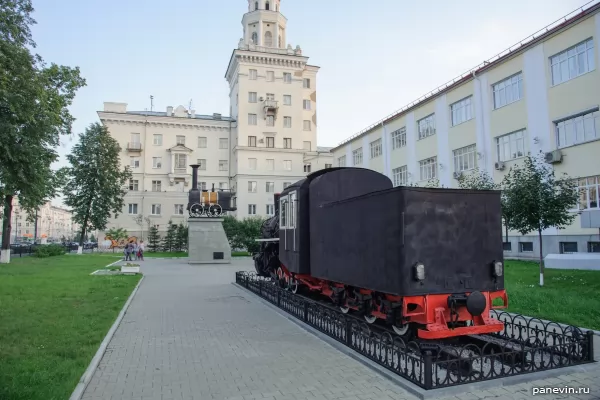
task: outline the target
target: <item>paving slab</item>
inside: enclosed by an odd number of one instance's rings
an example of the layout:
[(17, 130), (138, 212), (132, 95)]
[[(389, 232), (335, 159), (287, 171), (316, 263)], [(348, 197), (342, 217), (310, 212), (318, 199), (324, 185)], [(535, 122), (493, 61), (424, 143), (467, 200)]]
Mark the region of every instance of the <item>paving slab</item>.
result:
[[(249, 258), (234, 258), (230, 265), (189, 265), (186, 259), (148, 260), (139, 262), (145, 277), (124, 318), (112, 339), (82, 398), (86, 400), (169, 399), (247, 400), (252, 399), (289, 400), (342, 399), (381, 400), (385, 399), (412, 400), (417, 398), (392, 381), (362, 363), (338, 350), (267, 306), (253, 294), (231, 284), (238, 270), (254, 270)], [(549, 400), (567, 398), (600, 399), (600, 373), (597, 369), (562, 375), (559, 383), (540, 381), (500, 387), (496, 392), (491, 386), (485, 390), (473, 390), (467, 385), (460, 394), (436, 391), (437, 398), (460, 399), (478, 399), (531, 398), (533, 387), (590, 387), (590, 394), (539, 394), (535, 397)]]

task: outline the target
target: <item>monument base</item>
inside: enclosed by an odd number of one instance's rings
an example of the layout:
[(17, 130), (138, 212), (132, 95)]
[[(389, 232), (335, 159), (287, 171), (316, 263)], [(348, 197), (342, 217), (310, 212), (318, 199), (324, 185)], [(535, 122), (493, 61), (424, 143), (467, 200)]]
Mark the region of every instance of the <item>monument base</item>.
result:
[(231, 248), (225, 233), (223, 226), (223, 218), (188, 218), (188, 250), (189, 264), (231, 264)]

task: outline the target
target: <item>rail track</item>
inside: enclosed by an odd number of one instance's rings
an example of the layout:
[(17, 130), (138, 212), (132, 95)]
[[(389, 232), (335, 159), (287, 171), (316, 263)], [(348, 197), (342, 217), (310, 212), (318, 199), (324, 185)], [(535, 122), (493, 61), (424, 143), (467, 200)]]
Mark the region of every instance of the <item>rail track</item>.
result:
[(564, 328), (556, 323), (526, 318), (492, 310), (491, 315), (503, 322), (506, 328), (498, 334), (470, 335), (439, 340), (403, 339), (382, 323), (369, 324), (360, 316), (342, 312), (336, 307), (322, 298), (304, 293), (295, 294), (277, 285), (275, 281), (259, 277), (253, 273), (237, 272), (236, 283), (265, 299), (299, 319), (398, 375), (425, 389), (434, 389), (570, 366), (593, 362), (593, 332), (583, 332), (575, 327)]

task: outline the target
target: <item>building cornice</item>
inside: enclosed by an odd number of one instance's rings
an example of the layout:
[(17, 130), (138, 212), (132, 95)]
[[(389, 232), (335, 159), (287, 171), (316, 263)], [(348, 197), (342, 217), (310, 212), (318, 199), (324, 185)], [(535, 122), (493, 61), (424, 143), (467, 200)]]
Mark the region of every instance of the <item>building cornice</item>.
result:
[(199, 130), (203, 131), (228, 132), (230, 121), (225, 121), (213, 122), (218, 125), (211, 125), (206, 122), (201, 120), (178, 120), (170, 117), (170, 121), (166, 118), (127, 114), (100, 112), (99, 110), (98, 114), (101, 121), (106, 125), (112, 125), (149, 126), (163, 129), (167, 128)]
[(305, 150), (301, 149), (275, 148), (265, 147), (259, 147), (241, 146), (237, 145), (232, 148), (233, 152), (242, 151), (254, 151), (259, 152), (261, 151), (273, 153), (291, 153), (300, 154), (309, 153)]
[(252, 50), (258, 46), (249, 45), (248, 50), (242, 49), (234, 49), (227, 68), (225, 78), (229, 82), (231, 82), (235, 71), (239, 68), (240, 63), (275, 66), (296, 69), (304, 69), (307, 65), (308, 57), (294, 54), (296, 51), (290, 48), (286, 49), (273, 49), (281, 52), (263, 51)]

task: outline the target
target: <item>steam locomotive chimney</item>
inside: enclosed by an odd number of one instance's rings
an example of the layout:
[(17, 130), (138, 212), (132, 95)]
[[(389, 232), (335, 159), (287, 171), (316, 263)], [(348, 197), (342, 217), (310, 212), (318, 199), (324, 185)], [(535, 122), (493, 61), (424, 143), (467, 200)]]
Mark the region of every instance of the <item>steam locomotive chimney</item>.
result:
[(192, 168), (192, 189), (193, 191), (197, 191), (198, 189), (198, 169), (200, 165), (196, 164), (192, 165), (190, 165)]
[(215, 192), (215, 185), (213, 182), (212, 187), (212, 192)]

